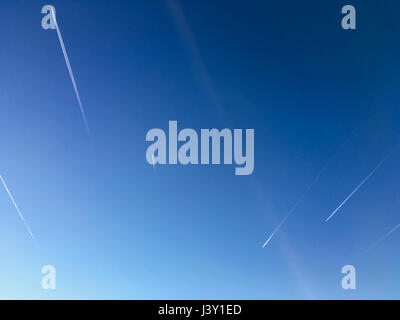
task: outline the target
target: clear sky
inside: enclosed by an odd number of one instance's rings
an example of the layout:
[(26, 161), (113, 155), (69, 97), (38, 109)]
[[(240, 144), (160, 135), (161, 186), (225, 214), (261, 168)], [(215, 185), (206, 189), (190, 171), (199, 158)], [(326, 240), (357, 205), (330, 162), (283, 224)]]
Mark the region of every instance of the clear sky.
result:
[[(374, 243), (399, 224), (399, 139), (400, 27), (398, 17), (400, 6), (397, 1), (360, 0), (342, 1), (180, 1), (33, 1), (5, 0), (0, 9), (1, 72), (0, 79), (0, 172), (36, 238), (31, 238), (4, 188), (0, 186), (0, 298), (67, 299), (308, 299), (400, 298), (400, 228), (366, 252)], [(251, 176), (235, 176), (232, 165), (158, 165), (155, 169), (146, 162), (146, 132), (155, 127), (167, 131), (169, 120), (178, 120), (178, 128), (255, 129), (255, 169)], [(56, 32), (41, 28), (42, 8), (46, 3), (54, 6), (90, 128), (90, 136), (86, 131)], [(355, 5), (357, 12), (357, 30), (342, 30), (340, 9), (347, 4)], [(57, 272), (57, 289), (46, 291), (41, 288), (41, 267), (54, 264)], [(392, 149), (391, 155), (329, 222), (324, 221)], [(357, 269), (357, 290), (343, 290), (341, 268), (349, 263)], [(316, 182), (265, 248), (263, 244), (325, 166)]]

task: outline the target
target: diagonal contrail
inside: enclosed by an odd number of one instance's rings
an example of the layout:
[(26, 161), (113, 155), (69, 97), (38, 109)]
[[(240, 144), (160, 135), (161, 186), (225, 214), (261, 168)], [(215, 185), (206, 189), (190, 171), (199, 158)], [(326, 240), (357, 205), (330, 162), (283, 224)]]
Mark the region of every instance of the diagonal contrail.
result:
[(331, 163), (338, 155), (342, 149), (346, 144), (348, 142), (348, 138), (331, 157), (324, 166), (319, 172), (311, 183), (306, 189), (287, 214), (263, 245), (263, 249), (271, 240), (276, 233), (282, 226), (286, 221), (292, 213), (300, 204), (312, 188), (318, 181), (323, 173), (324, 173)]
[(330, 220), (342, 207), (362, 186), (366, 183), (381, 166), (387, 159), (390, 155), (390, 154), (387, 156), (382, 160), (379, 163), (367, 176), (348, 196), (345, 199), (331, 214), (325, 221), (326, 222)]
[(380, 243), (383, 241), (394, 232), (398, 229), (400, 228), (400, 224), (399, 224), (387, 233), (377, 241), (372, 244), (364, 253), (366, 253), (375, 247)]
[(331, 161), (329, 161), (315, 178), (312, 182), (303, 193), (293, 206), (288, 212), (287, 214), (279, 224), (277, 227), (266, 241), (263, 246), (264, 247), (268, 244), (275, 234), (281, 227), (286, 221), (292, 213), (298, 206), (300, 204), (311, 189), (316, 183), (319, 179), (322, 174), (326, 169), (328, 165)]
[(32, 238), (33, 240), (34, 238), (33, 234), (32, 232), (24, 217), (18, 207), (7, 186), (2, 176), (0, 175), (1, 182), (2, 182), (13, 204), (23, 222), (29, 233)]
[(80, 108), (81, 113), (88, 133), (90, 132), (85, 113), (80, 97), (76, 83), (70, 63), (62, 37), (59, 26), (58, 25), (55, 14), (53, 9), (51, 9), (51, 11), (58, 36), (63, 53), (69, 73), (74, 89)]
[(277, 227), (266, 241), (263, 245), (263, 248), (267, 245), (276, 233), (281, 227), (285, 222), (292, 212), (294, 211), (295, 207), (296, 206), (294, 206), (279, 224)]

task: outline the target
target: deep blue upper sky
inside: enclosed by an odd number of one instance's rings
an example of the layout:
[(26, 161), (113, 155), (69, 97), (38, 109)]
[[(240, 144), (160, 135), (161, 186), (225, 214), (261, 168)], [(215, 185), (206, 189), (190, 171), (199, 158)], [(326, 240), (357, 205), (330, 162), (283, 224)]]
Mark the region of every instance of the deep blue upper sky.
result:
[[(22, 1), (2, 1), (0, 37), (1, 47), (0, 103), (2, 113), (0, 129), (0, 172), (36, 236), (35, 240), (30, 239), (6, 192), (0, 189), (0, 298), (151, 298), (155, 299), (226, 298), (249, 299), (288, 298), (398, 298), (400, 285), (399, 230), (364, 255), (363, 251), (399, 223), (399, 150), (395, 149), (391, 156), (330, 222), (324, 220), (395, 146), (399, 137), (399, 4), (395, 1), (188, 1)], [(234, 166), (157, 166), (155, 172), (145, 159), (147, 131), (153, 128), (168, 129), (168, 120), (178, 120), (178, 128), (255, 129), (255, 170), (251, 176), (234, 176)], [(92, 133), (86, 132), (55, 30), (43, 30), (41, 8), (47, 4), (53, 4)], [(329, 164), (317, 182), (269, 244), (262, 248), (264, 242), (330, 159)], [(57, 268), (57, 291), (49, 292), (40, 288), (41, 268), (48, 263)], [(351, 263), (357, 268), (357, 290), (349, 292), (341, 288), (341, 267)], [(357, 31), (341, 29), (341, 8), (346, 4), (355, 5), (357, 12)]]

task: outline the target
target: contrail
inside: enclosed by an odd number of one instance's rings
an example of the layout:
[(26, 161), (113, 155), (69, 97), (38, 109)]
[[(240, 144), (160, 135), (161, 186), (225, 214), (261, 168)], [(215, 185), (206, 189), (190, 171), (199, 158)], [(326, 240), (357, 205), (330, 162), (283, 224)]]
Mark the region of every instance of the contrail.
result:
[(366, 253), (370, 250), (375, 247), (380, 243), (383, 241), (390, 235), (398, 229), (400, 228), (400, 224), (399, 224), (387, 233), (377, 241), (372, 244), (364, 253)]
[(90, 132), (85, 113), (80, 97), (76, 83), (70, 63), (62, 37), (53, 9), (51, 9), (52, 14), (54, 21), (56, 29), (60, 43), (66, 63), (69, 73), (74, 89), (80, 108), (83, 119), (88, 133)]
[(34, 239), (35, 239), (31, 230), (24, 217), (19, 209), (6, 184), (2, 176), (0, 174), (0, 178), (11, 200), (19, 215), (23, 222), (29, 233), (33, 240)]
[(284, 218), (273, 232), (263, 245), (263, 248), (267, 245), (276, 233), (281, 227), (293, 211), (294, 211), (295, 207), (295, 205)]
[[(337, 156), (344, 146), (345, 146), (349, 139), (347, 139), (331, 157), (324, 166), (319, 172), (311, 183), (306, 189), (287, 214), (263, 245), (263, 249), (270, 241), (276, 233), (282, 226), (286, 221), (292, 213), (300, 204), (312, 188), (318, 181), (322, 174), (324, 173), (331, 163)], [(357, 128), (352, 132), (353, 133)]]
[(326, 222), (330, 220), (353, 195), (366, 183), (381, 166), (387, 159), (390, 155), (390, 154), (387, 156), (382, 160), (379, 163), (368, 175), (345, 199), (331, 214), (325, 221)]
[[(303, 200), (308, 193), (318, 180), (321, 175), (326, 169), (327, 165), (320, 171), (320, 172), (313, 181), (307, 188), (305, 191), (296, 202), (290, 210), (289, 210), (287, 214), (270, 236), (266, 241), (263, 246), (263, 248), (268, 244), (275, 234), (281, 227), (289, 217), (292, 213), (298, 206)], [(330, 162), (329, 160), (328, 165)]]

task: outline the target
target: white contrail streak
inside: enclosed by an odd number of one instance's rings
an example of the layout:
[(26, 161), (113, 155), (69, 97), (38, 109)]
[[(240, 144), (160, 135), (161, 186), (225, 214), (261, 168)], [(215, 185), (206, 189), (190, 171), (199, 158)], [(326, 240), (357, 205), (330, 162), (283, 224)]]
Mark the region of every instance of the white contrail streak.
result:
[(389, 236), (398, 229), (400, 228), (400, 224), (399, 224), (387, 233), (377, 241), (373, 244), (366, 250), (365, 251), (364, 253), (366, 253), (375, 247), (380, 243), (382, 242)]
[[(327, 164), (320, 172), (313, 181), (307, 188), (290, 210), (289, 210), (287, 214), (270, 236), (266, 241), (263, 246), (264, 247), (268, 244), (275, 234), (281, 227), (286, 221), (292, 213), (298, 206), (303, 200), (308, 193), (318, 180), (321, 175), (325, 170), (327, 166)], [(330, 162), (329, 160), (328, 165)]]
[(342, 207), (344, 205), (345, 205), (348, 200), (367, 182), (379, 168), (387, 159), (389, 156), (389, 155), (379, 162), (379, 163), (368, 175), (344, 200), (331, 214), (325, 221), (326, 222), (330, 220)]
[(24, 217), (18, 207), (7, 186), (2, 176), (0, 174), (0, 178), (11, 200), (14, 206), (23, 222), (29, 233), (32, 238), (33, 240), (34, 238), (33, 234), (32, 232)]
[(89, 128), (86, 117), (84, 109), (82, 104), (74, 76), (69, 60), (63, 40), (56, 18), (56, 17), (52, 8), (51, 10), (54, 21), (56, 29), (60, 43), (66, 63), (69, 73), (74, 89), (80, 108), (83, 119), (85, 123), (86, 128), (89, 134)]
[(263, 245), (263, 249), (271, 240), (276, 233), (282, 226), (286, 221), (292, 213), (300, 204), (312, 188), (318, 181), (321, 176), (326, 170), (330, 164), (337, 156), (347, 142), (347, 139), (329, 160), (316, 176), (309, 186), (306, 189), (287, 214), (270, 236)]
[(266, 241), (263, 245), (263, 248), (267, 245), (276, 233), (281, 227), (285, 222), (292, 212), (294, 211), (295, 207), (292, 207), (292, 208), (289, 212), (279, 224), (277, 227)]

